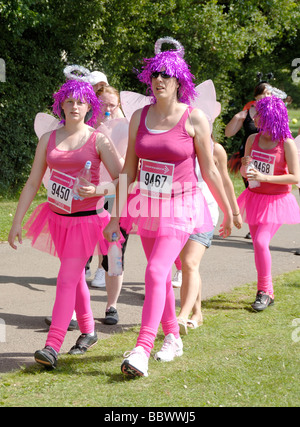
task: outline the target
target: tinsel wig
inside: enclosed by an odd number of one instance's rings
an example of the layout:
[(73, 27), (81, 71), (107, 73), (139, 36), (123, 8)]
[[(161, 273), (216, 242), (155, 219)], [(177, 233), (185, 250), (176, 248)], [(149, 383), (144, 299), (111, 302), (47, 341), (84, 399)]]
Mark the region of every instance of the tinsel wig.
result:
[(258, 126), (260, 130), (264, 133), (271, 135), (273, 141), (279, 140), (280, 141), (284, 140), (288, 138), (292, 138), (291, 132), (289, 128), (289, 121), (287, 109), (283, 101), (279, 98), (275, 96), (266, 97), (256, 102), (256, 110), (258, 117)]
[(54, 100), (53, 109), (53, 113), (57, 115), (61, 118), (61, 123), (65, 123), (63, 112), (61, 106), (64, 101), (70, 96), (82, 102), (88, 103), (91, 107), (90, 111), (86, 115), (85, 121), (88, 125), (93, 126), (96, 124), (97, 118), (99, 114), (100, 110), (101, 101), (97, 97), (95, 93), (91, 84), (86, 82), (79, 81), (73, 80), (69, 80), (64, 84), (62, 85), (58, 92), (53, 95)]
[[(190, 72), (190, 68), (183, 58), (184, 54), (184, 48), (178, 41), (170, 37), (166, 37), (158, 40), (155, 44), (155, 56), (152, 58), (143, 58), (144, 64), (142, 68), (142, 72), (138, 75), (138, 79), (148, 86), (148, 92), (153, 98), (153, 102), (156, 102), (152, 89), (152, 81), (151, 76), (153, 72), (159, 72), (163, 70), (172, 77), (177, 79), (180, 86), (178, 90), (178, 101), (189, 104), (197, 95), (193, 81), (194, 77)], [(176, 50), (161, 51), (161, 45), (164, 43), (170, 43), (175, 44)]]

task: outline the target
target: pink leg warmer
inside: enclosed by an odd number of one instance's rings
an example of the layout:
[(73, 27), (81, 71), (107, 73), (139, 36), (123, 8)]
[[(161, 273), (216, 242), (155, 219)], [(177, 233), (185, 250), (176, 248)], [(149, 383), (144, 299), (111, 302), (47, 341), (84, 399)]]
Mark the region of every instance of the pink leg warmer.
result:
[(175, 261), (175, 265), (177, 269), (178, 270), (182, 270), (182, 264), (180, 258), (180, 256), (178, 256)]

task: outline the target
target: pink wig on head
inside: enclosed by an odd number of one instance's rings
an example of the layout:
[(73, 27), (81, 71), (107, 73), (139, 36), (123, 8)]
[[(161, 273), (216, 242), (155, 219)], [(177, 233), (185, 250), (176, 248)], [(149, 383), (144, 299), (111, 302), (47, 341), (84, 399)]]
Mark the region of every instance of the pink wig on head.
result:
[(87, 103), (91, 106), (91, 110), (87, 114), (85, 120), (86, 123), (91, 126), (94, 126), (97, 120), (100, 110), (101, 101), (97, 97), (95, 93), (91, 84), (85, 82), (73, 80), (69, 80), (64, 84), (62, 85), (58, 92), (53, 95), (54, 100), (53, 109), (53, 113), (57, 115), (62, 119), (60, 123), (65, 123), (62, 110), (61, 105), (69, 96), (73, 97), (73, 98)]
[(258, 126), (260, 130), (264, 133), (271, 135), (273, 141), (280, 141), (284, 140), (288, 138), (292, 138), (291, 132), (289, 128), (289, 121), (287, 109), (283, 101), (279, 98), (275, 96), (266, 97), (256, 102), (256, 110), (258, 117)]
[[(194, 77), (191, 73), (188, 65), (183, 58), (184, 50), (180, 43), (173, 39), (168, 37), (157, 40), (155, 47), (155, 57), (151, 58), (143, 58), (144, 66), (142, 67), (143, 71), (138, 75), (138, 79), (148, 86), (148, 90), (153, 97), (155, 103), (156, 101), (152, 89), (152, 80), (151, 76), (153, 72), (158, 72), (164, 70), (171, 76), (177, 78), (178, 82), (180, 86), (178, 90), (178, 101), (185, 103), (190, 104), (197, 95), (193, 81)], [(181, 46), (176, 50), (160, 51), (160, 47), (163, 42), (170, 43)]]

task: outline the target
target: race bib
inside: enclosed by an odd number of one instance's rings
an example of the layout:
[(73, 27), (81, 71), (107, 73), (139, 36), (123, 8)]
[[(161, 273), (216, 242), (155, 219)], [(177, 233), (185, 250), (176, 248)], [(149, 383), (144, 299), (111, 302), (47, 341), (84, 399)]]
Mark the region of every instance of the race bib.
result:
[(72, 208), (73, 192), (72, 190), (75, 182), (75, 178), (69, 175), (63, 173), (56, 170), (52, 170), (48, 184), (48, 190), (47, 192), (48, 202), (65, 211), (68, 213), (72, 213)]
[(274, 175), (274, 171), (276, 155), (269, 155), (269, 154), (254, 150), (252, 150), (251, 156), (253, 160), (253, 163), (256, 169), (265, 175)]
[(171, 198), (172, 190), (172, 186), (174, 170), (175, 166), (172, 164), (154, 161), (147, 160), (141, 159), (140, 182), (140, 190), (142, 195), (152, 198), (161, 199), (167, 199)]

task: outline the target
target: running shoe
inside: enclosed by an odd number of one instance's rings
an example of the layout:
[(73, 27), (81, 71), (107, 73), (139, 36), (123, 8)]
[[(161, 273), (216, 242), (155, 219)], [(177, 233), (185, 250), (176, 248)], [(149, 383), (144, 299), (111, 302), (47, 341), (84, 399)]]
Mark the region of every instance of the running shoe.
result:
[(124, 374), (132, 377), (141, 376), (148, 377), (148, 358), (145, 351), (142, 346), (136, 346), (132, 351), (128, 351), (123, 354), (125, 358), (121, 366), (121, 370)]
[(86, 269), (85, 267), (85, 278), (86, 280), (91, 277), (91, 270), (88, 266)]
[(105, 317), (103, 321), (104, 324), (109, 325), (113, 325), (117, 324), (119, 320), (119, 316), (117, 311), (114, 307), (110, 307), (105, 313)]
[(183, 354), (183, 344), (181, 338), (176, 339), (174, 335), (171, 333), (165, 337), (163, 345), (160, 351), (155, 354), (154, 358), (158, 361), (167, 362), (172, 361), (175, 357), (182, 356)]
[(172, 282), (172, 286), (175, 288), (180, 288), (182, 284), (182, 272), (181, 270), (177, 270), (174, 275)]
[(91, 334), (81, 334), (77, 340), (75, 345), (72, 347), (68, 353), (72, 355), (77, 355), (84, 354), (88, 349), (92, 347), (96, 344), (98, 340), (96, 332), (95, 332)]
[(102, 268), (98, 268), (95, 274), (95, 276), (91, 283), (91, 286), (94, 287), (98, 288), (102, 288), (106, 286), (105, 281), (105, 270)]
[(264, 310), (269, 306), (274, 305), (274, 299), (270, 298), (272, 297), (266, 293), (262, 291), (258, 291), (257, 293), (255, 302), (251, 305), (253, 309), (254, 310), (259, 312)]
[(46, 346), (44, 349), (36, 351), (34, 355), (36, 362), (46, 367), (51, 369), (55, 369), (57, 365), (58, 355), (58, 353), (50, 346)]
[[(68, 331), (72, 331), (78, 328), (78, 324), (77, 320), (72, 319), (70, 322), (68, 329)], [(44, 319), (45, 323), (49, 326), (51, 326), (52, 321), (52, 317), (50, 316), (49, 316)]]

